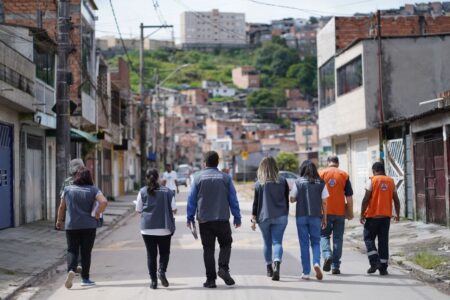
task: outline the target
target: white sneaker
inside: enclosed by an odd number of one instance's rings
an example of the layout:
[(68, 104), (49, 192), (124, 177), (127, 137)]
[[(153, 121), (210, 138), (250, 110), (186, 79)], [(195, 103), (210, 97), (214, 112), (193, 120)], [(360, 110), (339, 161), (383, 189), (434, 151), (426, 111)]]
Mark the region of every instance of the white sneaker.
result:
[(315, 263), (317, 264), (314, 264), (314, 269), (316, 274), (316, 278), (319, 280), (322, 280), (323, 276), (323, 274), (319, 264)]
[(75, 276), (75, 272), (71, 271), (69, 271), (66, 278), (65, 282), (65, 286), (68, 290), (69, 289), (72, 287), (73, 283), (72, 283)]
[(309, 280), (310, 279), (310, 275), (308, 274), (303, 274), (302, 272), (301, 279), (305, 280)]

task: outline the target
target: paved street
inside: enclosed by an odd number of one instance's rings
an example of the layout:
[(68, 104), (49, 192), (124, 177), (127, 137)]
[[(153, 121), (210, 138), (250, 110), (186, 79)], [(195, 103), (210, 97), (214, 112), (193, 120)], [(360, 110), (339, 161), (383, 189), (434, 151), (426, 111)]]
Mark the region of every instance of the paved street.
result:
[(250, 202), (240, 202), (243, 213), (243, 228), (233, 231), (234, 239), (231, 266), (231, 272), (237, 283), (235, 287), (226, 287), (219, 278), (217, 289), (206, 289), (201, 286), (205, 279), (200, 240), (195, 241), (185, 226), (186, 191), (178, 196), (179, 213), (177, 217), (177, 230), (172, 241), (172, 252), (167, 275), (170, 282), (169, 289), (159, 286), (158, 290), (150, 290), (149, 285), (144, 244), (138, 230), (139, 215), (135, 215), (124, 225), (95, 246), (91, 271), (91, 278), (97, 282), (97, 287), (81, 288), (78, 276), (71, 291), (63, 287), (65, 266), (60, 266), (62, 272), (51, 281), (41, 285), (34, 299), (148, 299), (155, 296), (167, 299), (210, 299), (214, 297), (221, 299), (300, 299), (323, 299), (328, 296), (334, 299), (448, 299), (448, 296), (412, 278), (404, 272), (394, 267), (389, 268), (391, 275), (386, 277), (365, 275), (368, 264), (364, 255), (348, 247), (344, 250), (343, 264), (341, 268), (342, 275), (336, 276), (326, 274), (322, 283), (316, 280), (304, 281), (300, 280), (301, 268), (299, 258), (299, 250), (294, 219), (290, 219), (284, 242), (285, 254), (281, 269), (281, 282), (273, 282), (265, 276), (265, 266), (262, 254), (262, 240), (259, 232), (252, 232), (250, 228)]

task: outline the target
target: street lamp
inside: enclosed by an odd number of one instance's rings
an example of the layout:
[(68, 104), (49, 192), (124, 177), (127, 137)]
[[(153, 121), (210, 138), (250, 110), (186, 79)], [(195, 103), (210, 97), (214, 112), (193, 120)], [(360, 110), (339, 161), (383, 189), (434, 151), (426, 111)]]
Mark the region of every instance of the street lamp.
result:
[[(164, 111), (163, 113), (164, 117), (163, 136), (163, 157), (164, 167), (167, 163), (167, 144), (166, 140), (167, 124), (167, 107), (166, 102), (163, 106)], [(177, 73), (184, 68), (188, 67), (191, 64), (184, 64), (178, 67), (169, 74), (161, 81), (157, 83), (155, 87), (156, 92), (156, 96), (158, 103), (160, 100), (160, 89), (163, 84), (169, 79)]]

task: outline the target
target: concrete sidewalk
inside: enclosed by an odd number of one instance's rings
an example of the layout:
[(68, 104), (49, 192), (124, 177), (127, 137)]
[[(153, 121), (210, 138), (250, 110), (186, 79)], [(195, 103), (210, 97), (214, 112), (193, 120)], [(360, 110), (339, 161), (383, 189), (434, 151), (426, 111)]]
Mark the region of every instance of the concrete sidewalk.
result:
[[(450, 231), (448, 228), (434, 224), (425, 224), (421, 222), (405, 221), (398, 223), (391, 223), (389, 241), (391, 262), (404, 268), (417, 278), (421, 280), (435, 285), (440, 289), (446, 292), (450, 292)], [(363, 226), (359, 222), (359, 217), (355, 217), (353, 220), (347, 223), (346, 234), (346, 239), (366, 254), (366, 250), (363, 238)], [(445, 260), (442, 264), (433, 269), (425, 269), (413, 262), (415, 254), (425, 252)]]
[[(54, 231), (53, 222), (47, 221), (40, 221), (15, 228), (7, 229), (0, 231), (0, 300), (9, 299), (19, 290), (30, 285), (43, 277), (50, 276), (59, 264), (60, 265), (65, 258), (66, 250), (66, 241), (64, 231)], [(97, 239), (102, 239), (122, 220), (134, 211), (134, 205), (132, 201), (136, 199), (136, 195), (119, 196), (116, 201), (110, 201), (104, 215), (104, 226), (97, 230)]]

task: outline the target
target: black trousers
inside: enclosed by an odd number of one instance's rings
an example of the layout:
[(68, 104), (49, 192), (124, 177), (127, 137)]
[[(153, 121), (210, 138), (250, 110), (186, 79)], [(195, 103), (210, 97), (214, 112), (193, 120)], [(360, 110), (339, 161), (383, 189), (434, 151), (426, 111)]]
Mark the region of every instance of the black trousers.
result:
[[(384, 217), (382, 218), (367, 218), (364, 227), (364, 240), (367, 250), (369, 261), (372, 266), (381, 265), (381, 269), (387, 269), (389, 256), (389, 241), (390, 217)], [(378, 250), (375, 243), (375, 242), (376, 237), (378, 240)]]
[(217, 238), (220, 248), (218, 263), (219, 267), (229, 272), (229, 264), (231, 253), (232, 235), (229, 221), (212, 221), (214, 222), (199, 223), (200, 234), (204, 252), (203, 254), (206, 271), (206, 276), (208, 280), (214, 280), (217, 278), (215, 264), (215, 242)]
[(68, 247), (67, 262), (67, 267), (68, 271), (75, 271), (77, 267), (78, 263), (78, 258), (81, 253), (81, 262), (82, 270), (81, 275), (82, 279), (89, 279), (89, 274), (91, 262), (91, 253), (94, 245), (96, 234), (96, 227), (91, 229), (86, 229), (66, 230), (66, 238)]
[(170, 252), (171, 239), (172, 235), (161, 236), (147, 235), (142, 235), (146, 247), (147, 253), (147, 263), (150, 277), (153, 281), (157, 279), (157, 256), (159, 250), (159, 272), (164, 274), (167, 270), (168, 262), (169, 262)]

